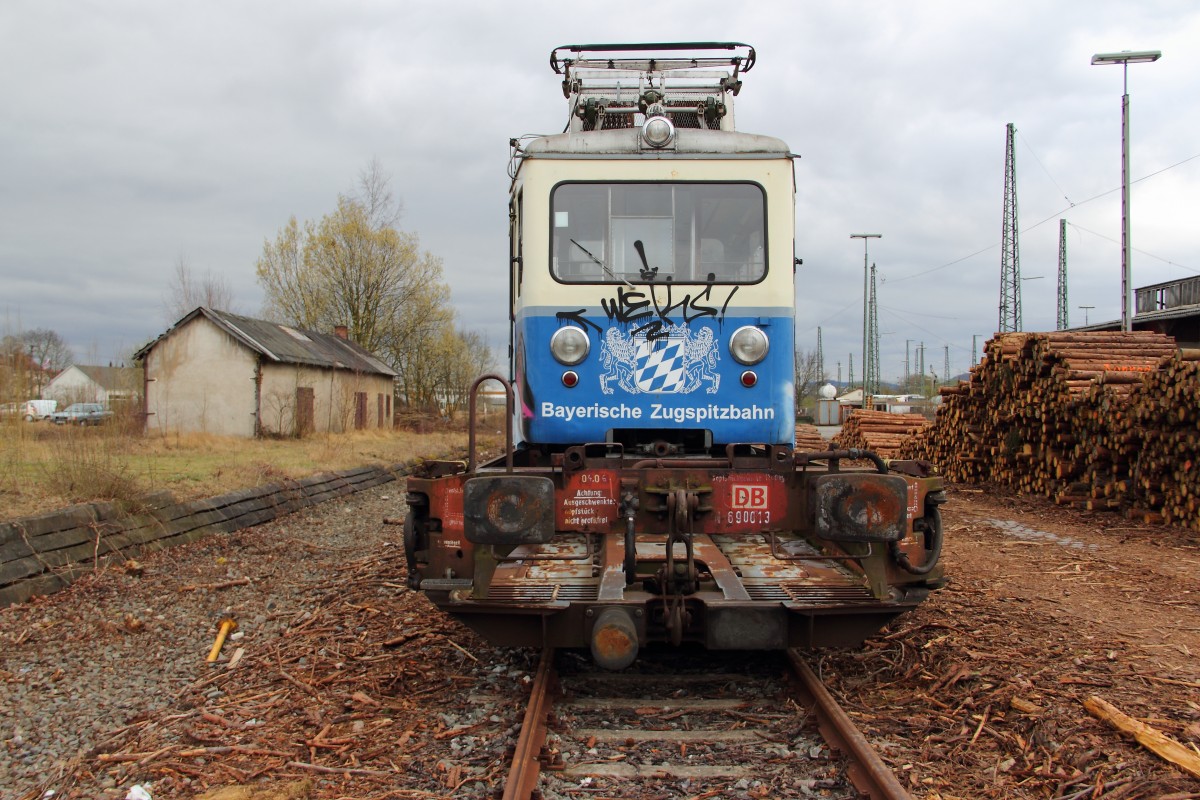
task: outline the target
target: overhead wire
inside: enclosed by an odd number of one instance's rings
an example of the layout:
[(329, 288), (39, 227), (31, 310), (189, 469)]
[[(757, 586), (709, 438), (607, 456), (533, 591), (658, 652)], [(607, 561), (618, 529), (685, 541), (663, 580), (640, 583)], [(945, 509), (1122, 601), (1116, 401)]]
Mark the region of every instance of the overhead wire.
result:
[[(1133, 251), (1164, 263), (1196, 274), (1200, 274), (1200, 270), (1167, 259), (1150, 252), (1134, 247)], [(1115, 244), (1120, 245), (1120, 241), (1103, 234), (1090, 230), (1068, 220), (1067, 224), (1071, 227), (1083, 233), (1087, 233)]]
[[(900, 319), (900, 321), (929, 335), (933, 341), (938, 343), (938, 346), (948, 347), (955, 351), (956, 355), (966, 356), (967, 350), (965, 347), (945, 338), (914, 321), (905, 314), (894, 309), (881, 306), (881, 309), (886, 308), (891, 314)], [(922, 317), (929, 316), (922, 312)], [(931, 364), (930, 369), (935, 369)]]
[[(999, 241), (939, 266), (901, 277), (892, 277), (889, 282), (897, 283), (915, 279), (950, 267), (968, 260), (1001, 246)], [(1068, 211), (1121, 190), (1121, 186), (1094, 195), (1076, 203), (1072, 202), (1064, 191), (1064, 197), (1070, 205), (1037, 222), (1021, 229), (1021, 233), (1027, 233), (1054, 219), (1059, 218)], [(1199, 158), (1200, 152), (1134, 180), (1130, 184), (1136, 184)], [(863, 301), (860, 295), (847, 304), (814, 325), (810, 326), (809, 330), (814, 329), (837, 317), (843, 312)], [(1200, 272), (1192, 268), (1169, 261), (1158, 256), (1135, 248), (1135, 252), (1139, 252), (1190, 272)], [(1106, 238), (1102, 235), (1068, 222), (1080, 231)], [(914, 323), (909, 323), (919, 328), (936, 337), (933, 333)], [(1062, 191), (1061, 186), (1051, 177), (1051, 181)], [(944, 342), (955, 348), (959, 346), (949, 342)], [(1033, 152), (1026, 140), (1026, 146)], [(1035, 153), (1034, 158), (1038, 160)], [(890, 309), (894, 313), (898, 313)]]
[[(936, 272), (967, 260), (1000, 246), (999, 241), (970, 254), (941, 265), (906, 276), (898, 278), (891, 278), (893, 283), (906, 281)], [(1060, 217), (1072, 208), (1076, 208), (1121, 190), (1121, 186), (1100, 193), (1066, 207), (1035, 223), (1021, 229), (1021, 233), (1027, 233), (1050, 221)], [(1135, 184), (1187, 163), (1200, 157), (1200, 153), (1138, 178), (1130, 183)]]
[[(928, 334), (942, 345), (952, 347), (956, 349), (962, 349), (960, 345), (946, 339), (937, 333), (928, 329), (913, 321), (905, 314), (889, 307), (888, 311), (909, 325)], [(922, 312), (922, 316), (926, 316)]]
[(840, 316), (841, 314), (852, 306), (856, 306), (863, 300), (860, 296), (853, 299), (843, 307), (832, 313), (812, 326), (810, 327), (814, 328), (820, 325), (823, 325), (831, 320)]
[(1016, 129), (1019, 136), (1031, 155), (1041, 168), (1046, 175), (1061, 193), (1070, 206), (1074, 207), (1075, 203), (1072, 202), (1066, 192), (1050, 173), (1019, 129)]
[[(1121, 186), (1098, 194), (1071, 206), (1060, 210), (1040, 221), (1022, 230), (1022, 233), (1032, 230), (1049, 221), (1057, 218), (1072, 207), (1079, 206), (1121, 190)], [(1171, 165), (1133, 180), (1130, 185), (1136, 184), (1200, 157), (1199, 153)]]
[[(930, 313), (926, 311), (922, 311), (922, 316), (926, 318), (940, 319), (957, 321), (961, 319), (961, 318), (955, 316), (939, 315)], [(878, 308), (898, 312), (898, 310), (893, 308), (882, 305), (878, 305)]]

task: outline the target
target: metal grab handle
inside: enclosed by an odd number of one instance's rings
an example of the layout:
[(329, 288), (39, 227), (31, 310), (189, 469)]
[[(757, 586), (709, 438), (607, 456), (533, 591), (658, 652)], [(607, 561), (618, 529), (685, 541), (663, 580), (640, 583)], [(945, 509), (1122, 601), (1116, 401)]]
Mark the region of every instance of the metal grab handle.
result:
[(470, 421), (469, 428), (468, 461), (467, 469), (468, 473), (475, 471), (477, 459), (476, 442), (476, 405), (478, 389), (483, 382), (493, 380), (501, 384), (505, 391), (506, 404), (505, 423), (506, 443), (505, 447), (506, 469), (508, 473), (513, 473), (513, 412), (515, 403), (513, 386), (507, 379), (495, 374), (485, 374), (476, 379), (472, 385), (469, 394), (469, 415)]
[(797, 463), (806, 464), (814, 460), (838, 461), (843, 458), (852, 460), (859, 459), (871, 460), (879, 474), (888, 474), (889, 470), (887, 465), (881, 457), (872, 451), (863, 449), (852, 448), (843, 450), (833, 450), (821, 452), (807, 452), (797, 454)]

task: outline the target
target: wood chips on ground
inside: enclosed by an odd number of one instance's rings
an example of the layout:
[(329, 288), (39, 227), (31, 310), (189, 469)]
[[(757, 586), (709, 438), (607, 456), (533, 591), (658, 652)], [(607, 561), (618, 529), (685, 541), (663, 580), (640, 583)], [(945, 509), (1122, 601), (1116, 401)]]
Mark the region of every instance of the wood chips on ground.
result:
[[(150, 782), (155, 800), (196, 797), (216, 790), (275, 791), (280, 796), (331, 798), (490, 797), (501, 787), (533, 664), (531, 652), (492, 648), (406, 588), (399, 527), (382, 521), (403, 514), (402, 494), (384, 504), (379, 490), (283, 521), (148, 556), (136, 577), (112, 569), (23, 608), (0, 611), (5, 648), (36, 648), (81, 624), (71, 616), (79, 604), (131, 593), (161, 613), (193, 613), (181, 605), (203, 592), (179, 590), (247, 575), (251, 582), (206, 590), (214, 602), (279, 623), (279, 631), (229, 641), (216, 668), (202, 664), (214, 629), (204, 620), (193, 671), (174, 684), (164, 675), (165, 704), (116, 721), (102, 741), (17, 797), (34, 798), (53, 787), (59, 797), (123, 797), (133, 783)], [(1200, 799), (1200, 782), (1088, 714), (1083, 700), (1095, 695), (1195, 751), (1200, 735), (1200, 539), (1179, 529), (1131, 527), (1116, 515), (1066, 510), (1041, 501), (952, 488), (945, 511), (947, 588), (860, 648), (817, 652), (810, 659), (870, 739), (918, 798), (1042, 798), (1060, 800)], [(97, 624), (80, 639), (154, 634)]]

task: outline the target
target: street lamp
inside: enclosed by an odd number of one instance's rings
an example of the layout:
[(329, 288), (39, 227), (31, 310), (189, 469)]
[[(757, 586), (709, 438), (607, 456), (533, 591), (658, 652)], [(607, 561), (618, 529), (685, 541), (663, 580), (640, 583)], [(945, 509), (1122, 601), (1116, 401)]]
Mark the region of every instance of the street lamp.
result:
[(861, 238), (864, 242), (864, 267), (863, 334), (862, 343), (863, 359), (862, 363), (864, 379), (864, 399), (868, 391), (866, 383), (866, 379), (870, 372), (867, 359), (868, 355), (868, 321), (869, 317), (868, 302), (869, 291), (868, 286), (868, 239), (873, 238), (881, 238), (882, 234), (859, 233), (861, 234), (851, 234), (850, 238)]
[(1132, 331), (1130, 310), (1131, 302), (1131, 250), (1129, 222), (1129, 99), (1127, 77), (1127, 68), (1130, 63), (1148, 63), (1156, 61), (1162, 56), (1161, 51), (1154, 51), (1124, 51), (1117, 53), (1107, 53), (1095, 54), (1090, 61), (1092, 65), (1120, 64), (1123, 68), (1122, 125), (1122, 217), (1121, 222), (1122, 288), (1121, 293), (1122, 331)]

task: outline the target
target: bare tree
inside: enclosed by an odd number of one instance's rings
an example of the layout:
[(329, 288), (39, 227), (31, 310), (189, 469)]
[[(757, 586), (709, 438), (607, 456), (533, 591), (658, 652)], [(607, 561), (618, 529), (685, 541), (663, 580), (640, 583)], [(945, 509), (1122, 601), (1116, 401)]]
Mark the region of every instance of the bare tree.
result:
[(168, 322), (175, 322), (196, 308), (202, 306), (214, 309), (235, 312), (233, 291), (227, 279), (210, 271), (201, 278), (196, 277), (184, 256), (180, 254), (164, 296), (164, 312)]
[(437, 386), (439, 395), (444, 399), (445, 405), (450, 416), (469, 407), (471, 386), (478, 377), (494, 369), (494, 357), (483, 336), (478, 332), (458, 329), (452, 332), (443, 348), (447, 358), (438, 362)]
[(0, 403), (18, 402), (30, 397), (30, 364), (22, 342), (18, 336), (6, 335), (0, 341)]
[(454, 335), (452, 318), (434, 320), (414, 331), (409, 346), (389, 352), (390, 360), (398, 374), (397, 385), (398, 394), (403, 403), (412, 408), (443, 410), (454, 401), (446, 397), (446, 386), (453, 381), (447, 375), (454, 372), (461, 361), (462, 345)]
[(806, 407), (810, 399), (815, 400), (816, 392), (822, 382), (816, 350), (803, 350), (797, 349), (794, 353), (794, 391), (797, 414)]
[(394, 225), (401, 212), (376, 161), (361, 175), (358, 193), (339, 196), (337, 210), (318, 221), (299, 224), (293, 217), (273, 242), (264, 242), (263, 253), (256, 265), (258, 279), (265, 292), (264, 316), (311, 330), (329, 330), (338, 325), (347, 325), (352, 340), (394, 362), (414, 346), (452, 321), (449, 287), (443, 282), (441, 259), (420, 250), (418, 236), (398, 230)]
[(20, 338), (29, 357), (31, 370), (30, 377), (33, 390), (40, 395), (43, 388), (53, 377), (73, 363), (74, 358), (71, 349), (57, 332), (49, 329), (40, 328), (23, 332)]
[(73, 363), (74, 357), (71, 349), (57, 332), (49, 329), (40, 328), (23, 332), (21, 338), (30, 356), (42, 369), (56, 373), (69, 366)]
[(296, 218), (292, 216), (278, 234), (274, 243), (264, 241), (263, 253), (256, 265), (258, 280), (265, 292), (263, 313), (267, 318), (309, 329), (316, 329), (322, 323), (324, 299), (319, 283), (306, 274), (304, 242), (312, 233), (312, 222), (306, 222), (303, 233)]
[(16, 335), (5, 335), (0, 344), (0, 402), (11, 402), (40, 396), (45, 385), (58, 373), (73, 363), (73, 355), (70, 348), (58, 333), (52, 330), (39, 328), (24, 331)]
[(358, 185), (351, 198), (363, 206), (373, 227), (380, 228), (396, 228), (403, 214), (403, 201), (395, 199), (390, 188), (391, 177), (385, 172), (379, 159), (373, 157), (359, 174)]

